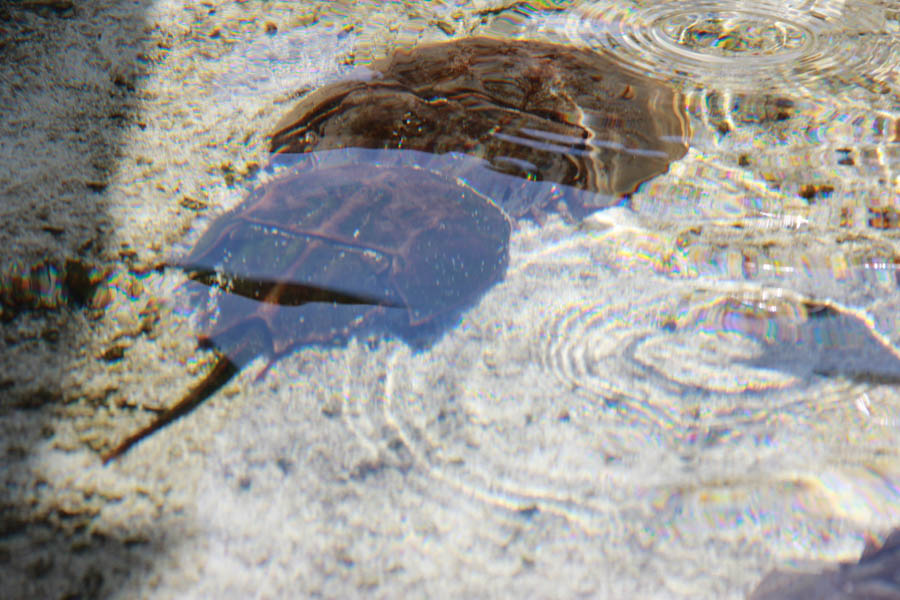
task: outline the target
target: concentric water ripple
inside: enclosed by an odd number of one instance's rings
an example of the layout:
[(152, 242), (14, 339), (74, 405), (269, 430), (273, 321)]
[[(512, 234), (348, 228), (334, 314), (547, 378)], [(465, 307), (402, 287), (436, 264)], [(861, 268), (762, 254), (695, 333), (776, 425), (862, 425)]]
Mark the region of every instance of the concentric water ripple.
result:
[[(627, 397), (641, 397), (645, 412), (652, 405), (658, 412), (660, 400), (670, 394), (675, 397), (691, 392), (736, 393), (789, 387), (796, 381), (791, 375), (772, 370), (751, 368), (747, 363), (759, 352), (758, 332), (772, 328), (778, 330), (780, 316), (782, 332), (791, 319), (789, 315), (751, 315), (739, 305), (724, 309), (715, 305), (712, 309), (683, 308), (677, 297), (668, 297), (638, 308), (629, 304), (581, 305), (572, 307), (548, 320), (544, 328), (546, 341), (540, 355), (544, 367), (567, 385), (593, 395), (609, 397), (611, 392)], [(669, 415), (674, 422), (678, 417)]]
[[(420, 472), (468, 497), (505, 511), (550, 513), (566, 517), (591, 532), (620, 537), (627, 513), (644, 514), (654, 493), (665, 499), (693, 476), (684, 472), (682, 461), (702, 450), (728, 452), (739, 446), (760, 444), (771, 433), (774, 421), (805, 427), (835, 410), (847, 410), (846, 398), (866, 389), (866, 365), (881, 365), (874, 376), (900, 377), (900, 359), (864, 315), (832, 304), (814, 304), (796, 295), (752, 289), (743, 294), (716, 294), (688, 285), (660, 285), (658, 291), (638, 303), (625, 300), (636, 281), (625, 278), (603, 292), (585, 285), (584, 294), (555, 299), (542, 294), (546, 318), (535, 323), (523, 318), (504, 325), (467, 327), (436, 351), (455, 366), (452, 374), (434, 367), (429, 358), (411, 355), (406, 347), (387, 354), (378, 390), (343, 390), (343, 415), (348, 425), (382, 457), (377, 462)], [(848, 371), (841, 367), (841, 358), (851, 352), (867, 357)], [(817, 375), (819, 370), (842, 376), (834, 379)]]
[[(873, 4), (799, 0), (784, 2), (765, 0), (754, 2), (701, 0), (652, 2), (639, 0), (629, 3), (600, 1), (587, 4), (579, 11), (572, 12), (565, 26), (567, 38), (614, 55), (625, 64), (645, 74), (675, 81), (688, 81), (730, 88), (758, 89), (774, 84), (795, 85), (838, 72), (854, 78), (867, 77), (875, 80), (893, 78), (891, 54), (896, 52), (896, 39), (885, 29), (884, 9)], [(871, 43), (859, 44), (859, 36), (871, 37)], [(845, 43), (852, 38), (858, 40), (852, 44)]]

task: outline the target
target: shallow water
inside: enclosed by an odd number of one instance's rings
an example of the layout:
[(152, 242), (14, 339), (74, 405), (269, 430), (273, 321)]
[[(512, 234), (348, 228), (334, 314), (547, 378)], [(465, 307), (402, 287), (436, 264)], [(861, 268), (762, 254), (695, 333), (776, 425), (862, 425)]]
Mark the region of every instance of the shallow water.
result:
[[(878, 535), (900, 523), (897, 492), (898, 322), (896, 216), (900, 199), (900, 84), (898, 76), (900, 13), (887, 2), (528, 2), (478, 13), (405, 5), (432, 14), (401, 32), (369, 25), (337, 35), (341, 15), (325, 16), (301, 32), (308, 49), (337, 42), (357, 58), (342, 67), (323, 57), (321, 73), (285, 81), (280, 74), (279, 35), (238, 49), (229, 59), (254, 68), (226, 71), (217, 82), (223, 89), (264, 92), (349, 78), (372, 79), (372, 57), (443, 37), (435, 31), (551, 41), (597, 51), (628, 72), (662, 81), (682, 93), (691, 132), (688, 155), (611, 208), (568, 224), (553, 216), (517, 223), (506, 278), (434, 346), (416, 354), (389, 344), (364, 359), (368, 372), (355, 379), (338, 366), (320, 366), (318, 388), (341, 397), (343, 419), (353, 432), (377, 446), (392, 438), (388, 459), (479, 502), (521, 513), (560, 516), (604, 548), (624, 544), (624, 564), (662, 560), (680, 564), (686, 551), (703, 556), (722, 542), (770, 557), (770, 564), (854, 557), (865, 535)], [(698, 565), (695, 573), (663, 576), (666, 593), (683, 593), (686, 580), (700, 579), (700, 594), (714, 590)], [(733, 581), (741, 561), (723, 559), (705, 575), (726, 570)], [(520, 186), (516, 193), (541, 195), (538, 187)]]
[[(506, 158), (531, 176), (460, 158), (403, 159), (471, 186), (506, 212), (513, 226), (505, 275), (423, 345), (410, 346), (389, 331), (351, 330), (331, 348), (298, 343), (274, 362), (254, 362), (263, 379), (243, 384), (246, 407), (223, 431), (229, 444), (196, 487), (210, 508), (209, 530), (234, 543), (249, 531), (218, 522), (242, 511), (266, 513), (272, 521), (268, 542), (243, 542), (242, 553), (279, 555), (266, 544), (289, 541), (288, 526), (304, 520), (300, 491), (245, 496), (229, 484), (233, 472), (252, 472), (253, 456), (285, 451), (302, 464), (312, 440), (362, 449), (346, 465), (351, 488), (388, 468), (404, 478), (349, 530), (384, 535), (395, 518), (407, 541), (369, 551), (404, 556), (408, 573), (428, 573), (453, 559), (467, 570), (460, 588), (397, 583), (430, 593), (539, 589), (563, 596), (740, 597), (770, 568), (818, 569), (818, 561), (855, 560), (868, 540), (899, 526), (900, 296), (898, 285), (900, 206), (900, 12), (891, 1), (550, 1), (513, 3), (327, 3), (306, 14), (278, 5), (276, 31), (250, 31), (239, 15), (217, 35), (233, 39), (191, 83), (212, 107), (204, 118), (234, 131), (225, 147), (182, 160), (211, 166), (248, 152), (266, 158), (264, 138), (305, 92), (339, 80), (377, 80), (378, 60), (397, 50), (472, 35), (563, 44), (599, 53), (624, 73), (658, 82), (677, 93), (687, 127), (687, 154), (643, 178), (632, 192), (551, 180), (528, 160)], [(170, 260), (178, 260), (216, 218), (286, 172), (274, 167), (225, 190), (211, 185), (212, 215), (197, 219)], [(185, 277), (171, 272), (146, 276), (144, 286), (175, 299), (176, 311), (204, 334), (192, 304), (177, 289)], [(504, 142), (583, 149), (566, 136), (495, 131)], [(300, 404), (318, 407), (337, 431), (324, 442), (301, 419)], [(155, 220), (150, 209), (134, 204), (123, 209), (121, 220), (140, 229)], [(592, 147), (652, 153), (631, 138), (598, 140)], [(204, 590), (242, 589), (237, 573)], [(254, 113), (265, 113), (265, 131), (243, 131)], [(572, 198), (596, 211), (566, 209)], [(366, 542), (345, 540), (362, 555)]]

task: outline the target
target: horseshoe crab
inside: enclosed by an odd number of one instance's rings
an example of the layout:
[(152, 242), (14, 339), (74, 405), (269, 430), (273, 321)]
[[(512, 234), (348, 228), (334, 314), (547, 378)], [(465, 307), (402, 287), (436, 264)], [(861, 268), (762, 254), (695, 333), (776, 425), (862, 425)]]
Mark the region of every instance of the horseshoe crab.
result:
[(408, 156), (387, 151), (321, 153), (256, 190), (234, 210), (217, 219), (178, 266), (189, 273), (196, 296), (215, 290), (218, 318), (206, 320), (208, 333), (200, 338), (200, 346), (214, 348), (220, 358), (210, 374), (182, 400), (104, 455), (104, 462), (117, 457), (135, 443), (196, 407), (224, 384), (246, 363), (263, 353), (273, 362), (297, 346), (338, 342), (357, 332), (387, 330), (414, 342), (432, 333), (447, 319), (475, 300), (504, 273), (511, 224), (501, 210), (490, 200), (462, 182), (411, 164)]
[[(254, 192), (240, 207), (216, 221), (185, 260), (173, 266), (186, 270), (196, 285), (218, 288), (218, 316), (199, 343), (216, 349), (221, 357), (212, 372), (181, 401), (104, 455), (106, 462), (204, 401), (252, 358), (263, 353), (274, 359), (298, 346), (334, 342), (370, 327), (413, 338), (448, 314), (460, 312), (504, 273), (511, 219), (527, 216), (540, 220), (546, 209), (556, 209), (571, 218), (614, 203), (686, 153), (687, 123), (679, 95), (664, 84), (624, 71), (609, 59), (583, 49), (532, 41), (504, 41), (477, 37), (399, 51), (364, 70), (359, 78), (334, 83), (307, 95), (280, 123), (271, 139), (272, 163), (301, 163)], [(334, 152), (354, 157), (335, 165)]]
[(685, 155), (688, 126), (681, 96), (666, 84), (626, 71), (611, 59), (589, 50), (542, 42), (476, 37), (398, 51), (388, 58), (376, 61), (356, 73), (356, 78), (339, 81), (309, 93), (277, 124), (270, 148), (276, 156), (348, 147), (410, 149), (438, 154), (465, 153), (483, 159), (491, 170), (527, 180), (561, 184), (545, 195), (508, 186), (503, 192), (486, 189), (478, 177), (465, 177), (496, 200), (510, 216), (538, 215), (559, 203), (561, 194), (568, 212), (576, 218), (618, 201), (619, 197), (632, 193), (642, 182), (667, 171), (669, 163)]

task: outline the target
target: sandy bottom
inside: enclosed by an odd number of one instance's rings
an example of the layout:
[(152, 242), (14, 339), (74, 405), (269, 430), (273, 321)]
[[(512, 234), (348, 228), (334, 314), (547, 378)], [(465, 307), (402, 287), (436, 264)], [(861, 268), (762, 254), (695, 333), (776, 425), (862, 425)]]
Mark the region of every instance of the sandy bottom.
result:
[[(483, 3), (458, 11), (349, 3), (250, 2), (191, 5), (164, 0), (139, 6), (109, 1), (74, 7), (0, 6), (0, 85), (16, 99), (0, 121), (3, 265), (77, 259), (112, 269), (104, 310), (59, 305), (21, 311), (0, 324), (0, 477), (0, 578), (3, 597), (356, 597), (743, 597), (775, 566), (814, 568), (817, 561), (854, 559), (866, 535), (896, 526), (900, 404), (893, 384), (899, 376), (896, 283), (863, 266), (898, 255), (892, 236), (837, 227), (840, 200), (861, 210), (883, 190), (876, 174), (837, 190), (829, 207), (798, 201), (796, 187), (829, 171), (806, 145), (786, 159), (763, 151), (749, 170), (735, 167), (743, 138), (785, 142), (788, 125), (809, 133), (829, 112), (799, 110), (792, 123), (747, 122), (722, 141), (717, 122), (688, 98), (695, 138), (688, 156), (633, 196), (630, 209), (612, 207), (575, 226), (552, 214), (541, 226), (524, 220), (512, 234), (508, 275), (426, 350), (415, 351), (399, 340), (354, 340), (338, 348), (300, 348), (270, 368), (260, 358), (199, 409), (103, 467), (98, 453), (175, 401), (211, 367), (212, 355), (196, 349), (197, 323), (180, 296), (177, 272), (135, 272), (188, 249), (210, 220), (240, 202), (266, 162), (266, 135), (300, 90), (320, 83), (342, 63), (379, 53), (390, 42), (441, 39), (481, 23)], [(755, 331), (759, 313), (733, 306), (761, 306), (777, 315), (778, 332)], [(841, 331), (843, 345), (831, 350), (815, 341), (822, 332)], [(767, 173), (778, 171), (785, 192), (772, 187)]]

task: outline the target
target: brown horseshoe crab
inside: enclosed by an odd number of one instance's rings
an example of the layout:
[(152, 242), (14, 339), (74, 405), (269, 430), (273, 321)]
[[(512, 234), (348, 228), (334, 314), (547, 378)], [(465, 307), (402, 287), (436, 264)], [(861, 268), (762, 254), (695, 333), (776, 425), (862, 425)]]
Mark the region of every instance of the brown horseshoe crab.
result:
[(621, 196), (632, 193), (642, 182), (667, 171), (670, 162), (685, 156), (688, 126), (681, 96), (666, 84), (626, 71), (608, 57), (584, 49), (536, 41), (516, 41), (476, 37), (398, 51), (358, 72), (356, 79), (342, 80), (309, 93), (278, 124), (270, 145), (274, 154), (290, 154), (349, 147), (409, 149), (438, 154), (464, 153), (483, 159), (491, 170), (530, 180), (557, 184), (547, 194), (508, 185), (502, 190), (487, 190), (475, 176), (471, 183), (489, 195), (511, 216), (538, 215), (561, 201), (575, 218), (617, 202)]
[(329, 85), (308, 95), (281, 122), (271, 140), (273, 163), (300, 163), (257, 190), (235, 210), (215, 221), (187, 258), (174, 265), (187, 271), (196, 285), (218, 288), (218, 315), (199, 342), (219, 351), (218, 365), (188, 396), (103, 456), (107, 461), (204, 401), (252, 358), (264, 353), (274, 359), (299, 346), (340, 340), (369, 326), (413, 338), (446, 315), (460, 312), (504, 274), (511, 219), (528, 215), (538, 218), (548, 209), (559, 209), (565, 216), (580, 216), (617, 201), (686, 153), (687, 123), (678, 94), (663, 84), (621, 70), (614, 62), (589, 51), (541, 42), (472, 38), (415, 48), (374, 63), (358, 78)]
[(414, 342), (431, 333), (438, 324), (475, 300), (502, 275), (506, 265), (510, 224), (506, 216), (488, 199), (462, 182), (414, 165), (408, 153), (361, 150), (318, 154), (258, 189), (236, 208), (214, 222), (178, 267), (190, 273), (194, 293), (202, 298), (215, 289), (218, 318), (208, 320), (208, 333), (200, 338), (200, 345), (215, 348), (220, 358), (210, 375), (177, 404), (103, 456), (107, 462), (138, 441), (194, 408), (229, 380), (245, 364), (263, 353), (273, 361), (297, 346), (336, 342), (367, 328), (390, 331)]

